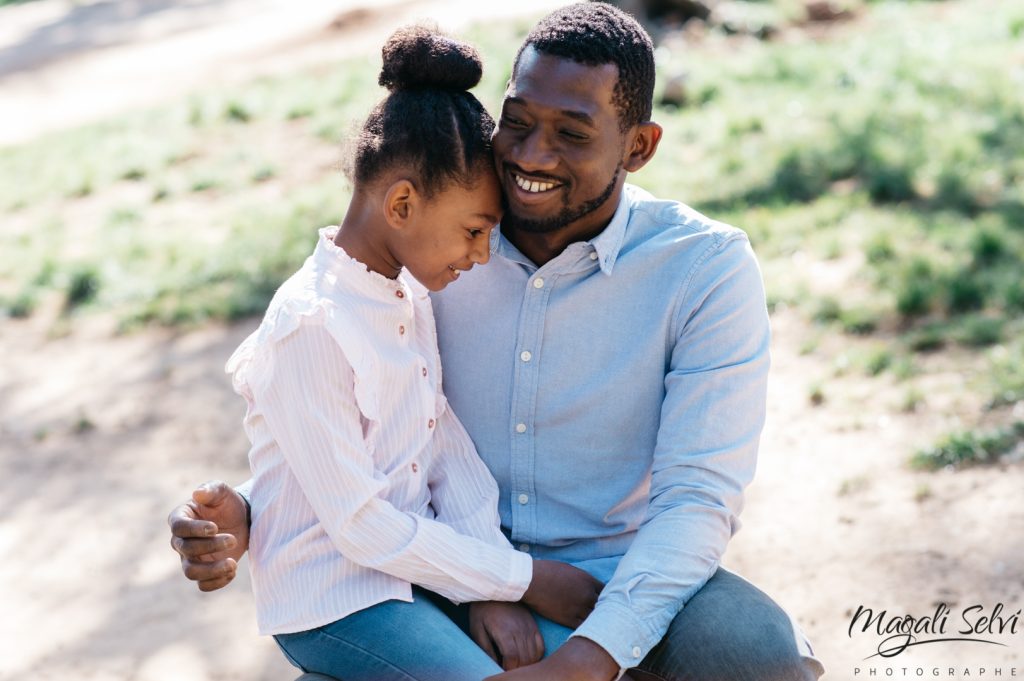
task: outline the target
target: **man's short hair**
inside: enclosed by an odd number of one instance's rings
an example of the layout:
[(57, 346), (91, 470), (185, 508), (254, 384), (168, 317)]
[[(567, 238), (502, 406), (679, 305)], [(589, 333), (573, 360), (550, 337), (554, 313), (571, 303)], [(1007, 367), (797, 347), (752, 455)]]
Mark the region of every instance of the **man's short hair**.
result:
[(618, 109), (621, 129), (626, 130), (633, 125), (651, 120), (655, 77), (653, 44), (649, 35), (631, 15), (605, 2), (581, 2), (558, 9), (541, 19), (528, 35), (516, 56), (513, 74), (524, 49), (529, 46), (546, 55), (569, 59), (578, 63), (595, 66), (611, 63), (618, 67), (618, 79), (613, 92), (613, 103)]

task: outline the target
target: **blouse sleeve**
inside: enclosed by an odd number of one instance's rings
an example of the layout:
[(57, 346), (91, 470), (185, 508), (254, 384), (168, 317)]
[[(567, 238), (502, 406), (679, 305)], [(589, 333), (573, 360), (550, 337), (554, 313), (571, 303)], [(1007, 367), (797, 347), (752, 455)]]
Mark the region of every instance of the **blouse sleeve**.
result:
[(501, 531), (497, 504), (499, 496), (496, 480), (479, 457), (472, 440), (449, 405), (439, 418), (434, 438), (434, 454), (429, 473), (431, 503), (438, 520), (464, 534), (503, 548), (510, 548), (511, 544)]
[(520, 600), (532, 577), (531, 557), (498, 542), (461, 534), (444, 523), (399, 510), (383, 498), (389, 483), (365, 447), (359, 409), (354, 394), (354, 373), (343, 351), (323, 326), (306, 321), (293, 333), (276, 343), (272, 353), (273, 361), (260, 369), (268, 373), (255, 382), (252, 398), (329, 538), (343, 555), (354, 562), (425, 587), (457, 602), (476, 600)]

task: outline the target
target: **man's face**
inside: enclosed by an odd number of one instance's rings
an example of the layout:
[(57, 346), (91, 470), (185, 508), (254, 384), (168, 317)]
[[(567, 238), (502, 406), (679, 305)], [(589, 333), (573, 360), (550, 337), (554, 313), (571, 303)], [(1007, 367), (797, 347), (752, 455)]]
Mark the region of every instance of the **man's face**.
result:
[(622, 169), (627, 135), (620, 130), (619, 112), (612, 99), (619, 72), (614, 64), (590, 66), (539, 52), (528, 46), (522, 53), (507, 90), (500, 119), (493, 137), (496, 166), (506, 199), (506, 210), (502, 226), (526, 232), (549, 233), (571, 226), (574, 234), (602, 229), (614, 213), (624, 180)]

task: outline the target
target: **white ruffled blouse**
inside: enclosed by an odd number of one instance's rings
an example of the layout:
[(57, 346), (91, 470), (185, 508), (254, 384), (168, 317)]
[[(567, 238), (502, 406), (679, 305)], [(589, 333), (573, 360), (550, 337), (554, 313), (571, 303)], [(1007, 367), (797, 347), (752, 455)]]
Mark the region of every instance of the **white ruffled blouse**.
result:
[(424, 288), (403, 272), (395, 281), (369, 271), (332, 242), (338, 228), (322, 228), (314, 254), (276, 293), (259, 328), (240, 345), (226, 365), (236, 391), (246, 398), (245, 430), (252, 444), (248, 457), (252, 468), (250, 562), (259, 629), (264, 635), (309, 630), (389, 599), (411, 600), (411, 584), (419, 584), (457, 602), (476, 600), (519, 600), (532, 577), (530, 556), (514, 550), (499, 529), (497, 485), (441, 392), (441, 368), (431, 304)]

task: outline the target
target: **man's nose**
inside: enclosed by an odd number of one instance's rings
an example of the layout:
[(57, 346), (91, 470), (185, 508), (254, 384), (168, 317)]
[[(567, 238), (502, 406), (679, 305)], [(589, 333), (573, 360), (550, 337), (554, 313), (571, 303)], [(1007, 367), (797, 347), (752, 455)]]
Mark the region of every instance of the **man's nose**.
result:
[(558, 160), (553, 148), (545, 132), (540, 129), (534, 129), (523, 138), (515, 150), (514, 163), (525, 171), (551, 171), (557, 166)]

